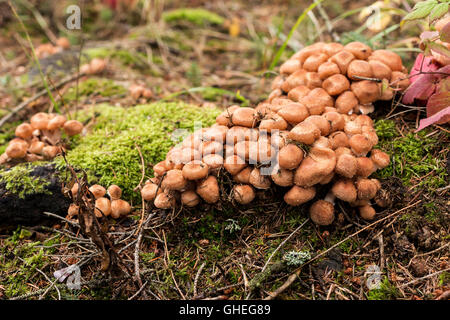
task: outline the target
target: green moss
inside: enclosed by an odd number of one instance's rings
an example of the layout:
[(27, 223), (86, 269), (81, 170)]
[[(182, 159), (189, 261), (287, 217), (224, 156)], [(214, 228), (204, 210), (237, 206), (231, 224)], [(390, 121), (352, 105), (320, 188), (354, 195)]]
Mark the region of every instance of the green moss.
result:
[[(427, 137), (429, 131), (425, 130), (415, 133), (409, 133), (405, 136), (401, 136), (398, 132), (393, 121), (387, 120), (380, 120), (375, 123), (375, 127), (380, 140), (378, 147), (389, 154), (391, 157), (391, 162), (389, 166), (375, 174), (379, 178), (388, 178), (394, 176), (401, 178), (405, 185), (416, 185), (432, 189), (438, 188), (446, 185), (447, 174), (445, 162), (447, 158), (445, 152), (442, 152), (436, 157), (433, 152), (439, 144), (438, 138), (433, 136)], [(435, 174), (430, 174), (433, 170)]]
[(208, 24), (216, 24), (220, 25), (224, 23), (225, 19), (213, 12), (204, 9), (198, 8), (180, 8), (163, 13), (163, 17), (164, 21), (169, 22), (188, 21), (194, 24), (201, 26)]
[(38, 193), (49, 193), (49, 191), (45, 188), (51, 183), (39, 177), (34, 176), (30, 175), (33, 170), (33, 166), (28, 164), (20, 164), (10, 169), (0, 170), (0, 184), (5, 184), (5, 188), (9, 193), (14, 194), (23, 199), (27, 195)]
[[(140, 147), (146, 166), (146, 177), (150, 177), (152, 173), (151, 166), (164, 159), (167, 152), (175, 143), (172, 139), (173, 130), (180, 129), (193, 130), (194, 122), (199, 121), (203, 127), (211, 125), (220, 110), (213, 108), (201, 108), (181, 103), (154, 103), (126, 109), (107, 105), (98, 105), (84, 112), (101, 114), (96, 118), (96, 122), (91, 133), (75, 142), (74, 148), (68, 152), (67, 159), (72, 166), (86, 170), (91, 183), (98, 183), (104, 186), (116, 184), (122, 188), (126, 199), (138, 199), (138, 195), (133, 190), (138, 184), (141, 178), (141, 160), (136, 145)], [(64, 160), (60, 158), (56, 160), (58, 167), (65, 167)]]
[[(117, 84), (111, 80), (99, 78), (91, 78), (79, 83), (78, 92), (78, 97), (85, 97), (93, 95), (99, 95), (105, 97), (109, 97), (124, 94), (128, 91), (122, 86)], [(76, 94), (77, 92), (75, 87), (71, 87), (63, 96), (65, 101), (72, 101), (76, 100)]]
[(368, 300), (389, 300), (396, 299), (399, 295), (398, 289), (393, 285), (391, 284), (387, 278), (388, 277), (384, 277), (384, 278), (380, 285), (379, 289), (373, 289), (368, 292), (367, 297)]
[[(125, 66), (129, 66), (135, 68), (139, 68), (140, 73), (144, 69), (149, 68), (147, 61), (148, 57), (142, 53), (138, 52), (134, 50), (129, 50), (112, 48), (102, 47), (98, 47), (96, 48), (89, 48), (84, 51), (85, 56), (82, 58), (82, 62), (84, 63), (94, 58), (111, 59), (117, 61)], [(152, 62), (156, 64), (161, 64), (162, 62), (161, 58), (155, 55), (152, 58)]]

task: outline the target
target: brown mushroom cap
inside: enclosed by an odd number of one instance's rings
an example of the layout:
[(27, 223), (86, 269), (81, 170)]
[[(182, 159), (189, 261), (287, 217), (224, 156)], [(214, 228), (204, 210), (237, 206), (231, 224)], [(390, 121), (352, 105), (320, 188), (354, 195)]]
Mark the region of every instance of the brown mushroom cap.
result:
[(314, 115), (321, 115), (324, 111), (325, 107), (334, 107), (334, 102), (333, 98), (329, 95), (325, 89), (321, 88), (315, 88), (310, 91), (305, 97), (301, 98), (299, 102), (300, 102), (308, 108), (309, 114)]
[(371, 149), (371, 154), (370, 158), (373, 162), (377, 169), (381, 169), (386, 167), (388, 166), (390, 162), (390, 158), (388, 154), (378, 149), (373, 149), (372, 151)]
[(218, 154), (208, 154), (203, 157), (202, 161), (212, 170), (220, 168), (222, 165), (223, 167), (224, 160), (222, 156)]
[(377, 60), (383, 63), (389, 67), (392, 71), (402, 71), (402, 67), (403, 67), (401, 59), (399, 55), (391, 51), (387, 50), (374, 50), (372, 54), (368, 59), (371, 60)]
[(368, 205), (363, 205), (365, 206), (361, 206), (358, 208), (361, 218), (371, 221), (372, 220), (375, 218), (376, 212), (374, 208), (372, 206)]
[(61, 151), (60, 147), (56, 146), (45, 146), (42, 150), (42, 154), (45, 158), (46, 159), (52, 159), (56, 157)]
[(77, 216), (79, 212), (79, 206), (73, 203), (72, 202), (69, 206), (68, 211), (68, 217), (70, 218), (74, 216)]
[(219, 199), (219, 188), (217, 179), (213, 176), (210, 176), (200, 182), (199, 183), (196, 190), (197, 194), (206, 202), (212, 204), (212, 203), (216, 203)]
[(321, 64), (318, 69), (319, 78), (323, 80), (331, 76), (336, 74), (340, 74), (341, 72), (338, 66), (338, 65), (333, 62), (329, 61), (326, 62)]
[(410, 81), (408, 75), (402, 72), (397, 71), (393, 71), (391, 75), (391, 80), (390, 85), (392, 88), (399, 89), (402, 91), (406, 90), (409, 86), (410, 85)]
[(194, 160), (190, 162), (189, 162), (183, 167), (182, 172), (184, 178), (188, 180), (197, 180), (201, 179), (206, 178), (209, 172), (209, 167), (203, 162), (198, 160)]
[(391, 78), (392, 71), (387, 65), (380, 61), (376, 60), (369, 60), (368, 62), (371, 68), (372, 73), (374, 78), (381, 79), (385, 79), (390, 80)]
[(365, 156), (371, 149), (373, 145), (372, 144), (367, 137), (362, 134), (354, 134), (349, 140), (349, 144), (351, 148), (355, 155), (360, 156)]
[(356, 175), (362, 177), (367, 177), (371, 175), (376, 169), (373, 162), (370, 158), (364, 157), (358, 157), (357, 160), (357, 168)]
[(360, 200), (369, 200), (373, 198), (374, 198), (378, 190), (378, 185), (370, 179), (364, 178), (359, 178), (356, 183), (358, 198)]
[(93, 184), (89, 189), (90, 192), (94, 195), (95, 199), (101, 198), (102, 196), (103, 198), (106, 193), (106, 189), (102, 186), (97, 184)]
[(290, 170), (283, 169), (279, 169), (277, 170), (273, 170), (276, 171), (271, 174), (271, 177), (274, 183), (280, 186), (285, 187), (291, 186), (295, 183), (293, 182), (294, 178), (294, 171)]
[(244, 184), (248, 184), (249, 182), (250, 176), (252, 169), (253, 168), (247, 167), (246, 167), (233, 176), (233, 179), (238, 183)]
[(231, 119), (232, 113), (237, 109), (241, 107), (237, 105), (234, 105), (227, 108), (227, 109), (218, 116), (216, 118), (216, 123), (221, 124), (219, 125), (229, 126), (233, 123), (231, 123)]
[(35, 129), (44, 130), (46, 131), (49, 120), (49, 116), (47, 113), (39, 112), (32, 116), (30, 119), (31, 126)]
[(321, 130), (315, 124), (311, 122), (307, 122), (303, 121), (295, 126), (289, 133), (288, 136), (289, 139), (309, 145), (314, 143), (315, 140), (319, 138), (321, 134)]
[(160, 209), (169, 209), (174, 207), (176, 203), (176, 201), (175, 197), (171, 194), (167, 192), (162, 192), (157, 195), (154, 201), (155, 208), (156, 207)]
[(52, 130), (56, 130), (64, 126), (64, 125), (66, 121), (66, 117), (62, 115), (57, 115), (50, 119), (50, 120), (47, 125), (47, 130), (54, 131)]
[(370, 65), (367, 61), (363, 60), (353, 60), (349, 65), (347, 71), (347, 75), (350, 79), (355, 80), (362, 80), (361, 77), (366, 78), (372, 78), (373, 76), (372, 69)]
[(302, 65), (300, 61), (296, 59), (289, 59), (283, 63), (280, 67), (280, 74), (285, 75), (289, 75), (300, 69)]
[(269, 176), (265, 175), (262, 174), (259, 168), (253, 168), (253, 169), (250, 174), (249, 181), (249, 183), (258, 189), (266, 189), (270, 188), (271, 184), (271, 182), (269, 178)]
[(224, 166), (227, 171), (232, 175), (235, 175), (247, 166), (247, 165), (244, 160), (240, 157), (236, 155), (230, 155), (232, 156), (228, 156), (225, 160)]
[(146, 201), (152, 201), (156, 198), (157, 194), (161, 193), (162, 192), (161, 188), (158, 188), (158, 185), (153, 183), (148, 183), (144, 185), (144, 186), (141, 190), (141, 194), (142, 198)]
[(300, 166), (296, 169), (294, 177), (294, 183), (299, 186), (303, 187), (307, 187), (312, 186), (320, 182), (324, 177), (329, 175), (335, 168), (336, 162), (336, 157), (335, 153), (332, 149), (319, 147), (312, 147), (307, 157), (301, 162)]
[(239, 203), (244, 205), (248, 204), (254, 200), (256, 194), (252, 186), (248, 185), (235, 185), (233, 189), (233, 197), (235, 201)]
[(188, 190), (181, 193), (181, 200), (182, 204), (188, 207), (193, 207), (197, 206), (200, 202), (200, 198), (195, 192), (191, 190)]
[(161, 161), (153, 166), (153, 171), (155, 175), (155, 176), (160, 177), (167, 171), (166, 166), (166, 161)]
[(329, 95), (333, 96), (338, 95), (344, 92), (345, 91), (350, 89), (350, 83), (347, 77), (341, 74), (335, 74), (323, 81), (322, 87), (326, 90)]
[(70, 47), (70, 43), (68, 39), (65, 37), (61, 37), (56, 40), (56, 45), (64, 49), (68, 49)]
[(357, 191), (355, 186), (354, 185), (352, 180), (348, 179), (340, 179), (334, 183), (331, 189), (331, 191), (334, 195), (337, 198), (343, 201), (349, 202), (353, 202), (356, 201), (357, 197)]
[(167, 171), (162, 181), (161, 186), (163, 189), (174, 190), (181, 190), (185, 187), (187, 182), (183, 175), (182, 171), (178, 169), (174, 169)]
[(270, 133), (274, 130), (284, 130), (287, 128), (288, 124), (284, 118), (276, 113), (272, 113), (265, 116), (265, 118), (261, 121), (259, 126), (259, 130), (265, 130)]
[(350, 154), (343, 154), (338, 157), (337, 158), (336, 167), (335, 169), (336, 173), (342, 176), (347, 178), (351, 178), (356, 175), (357, 171), (357, 158)]
[(365, 60), (369, 59), (368, 58), (372, 53), (372, 49), (367, 45), (360, 42), (351, 42), (346, 45), (345, 45), (344, 49), (352, 53), (357, 59)]
[(101, 218), (103, 216), (109, 216), (111, 213), (111, 203), (109, 199), (102, 197), (98, 198), (97, 198), (95, 202), (95, 214), (97, 218)]
[(288, 204), (292, 206), (297, 206), (305, 203), (309, 201), (315, 197), (316, 193), (316, 189), (313, 187), (304, 188), (294, 185), (284, 196), (284, 201)]
[(380, 95), (380, 90), (376, 82), (371, 81), (367, 80), (364, 80), (360, 81), (356, 81), (351, 84), (351, 89), (352, 91), (358, 99), (361, 104), (369, 104), (379, 99)]
[(331, 125), (329, 121), (322, 115), (311, 115), (302, 122), (305, 123), (311, 123), (315, 125), (320, 131), (320, 135), (325, 136), (329, 134), (331, 129)]
[(76, 120), (69, 120), (64, 123), (64, 131), (65, 131), (67, 135), (72, 136), (76, 135), (82, 132), (83, 128), (83, 124), (80, 122)]
[(28, 148), (27, 144), (22, 143), (18, 142), (12, 143), (10, 142), (5, 151), (6, 154), (9, 158), (16, 159), (25, 157), (27, 153), (27, 148)]
[(93, 58), (89, 64), (90, 66), (90, 72), (91, 74), (95, 74), (103, 72), (106, 67), (106, 61), (102, 59), (98, 58)]
[(288, 98), (293, 101), (295, 102), (299, 102), (303, 97), (307, 96), (307, 94), (312, 90), (307, 87), (308, 86), (302, 85), (300, 85), (292, 89), (288, 92)]
[(317, 54), (310, 55), (304, 62), (302, 66), (302, 68), (308, 71), (314, 72), (318, 70), (319, 66), (321, 65), (329, 59), (328, 55), (324, 53), (315, 53)]
[(246, 127), (253, 127), (255, 124), (255, 120), (256, 114), (254, 108), (242, 107), (235, 110), (234, 111), (231, 117), (231, 122), (235, 125)]
[(278, 157), (278, 163), (281, 168), (286, 169), (292, 170), (297, 168), (303, 159), (304, 155), (304, 153), (299, 147), (294, 144), (288, 144), (279, 150)]
[(347, 114), (352, 110), (358, 105), (358, 100), (354, 93), (351, 91), (345, 91), (338, 96), (336, 100), (335, 106), (338, 112), (342, 114)]
[(122, 194), (122, 191), (120, 187), (116, 185), (113, 184), (108, 187), (107, 192), (111, 199), (111, 200), (115, 200), (120, 198)]
[(329, 137), (329, 139), (331, 146), (331, 148), (334, 150), (340, 147), (348, 147), (349, 145), (349, 140), (347, 134), (344, 133), (346, 132), (340, 131), (335, 131), (337, 132), (333, 132)]
[(331, 224), (334, 220), (334, 208), (333, 204), (327, 201), (323, 200), (319, 200), (314, 203), (311, 206), (309, 211), (311, 220), (316, 224), (322, 226), (326, 226)]
[(28, 139), (32, 137), (33, 132), (33, 128), (30, 124), (26, 123), (22, 123), (16, 128), (15, 133), (16, 136), (23, 139)]
[(351, 61), (355, 59), (355, 56), (350, 52), (346, 50), (341, 50), (330, 58), (329, 61), (334, 62), (339, 68), (342, 74), (346, 74), (348, 66), (349, 65)]
[(120, 217), (128, 215), (131, 211), (131, 206), (127, 201), (120, 199), (116, 199), (118, 200), (112, 200), (111, 203), (111, 215), (114, 219), (118, 219)]
[(282, 107), (278, 112), (278, 116), (279, 115), (286, 121), (293, 125), (295, 125), (301, 122), (306, 119), (309, 115), (309, 112), (307, 107), (300, 103), (292, 103)]

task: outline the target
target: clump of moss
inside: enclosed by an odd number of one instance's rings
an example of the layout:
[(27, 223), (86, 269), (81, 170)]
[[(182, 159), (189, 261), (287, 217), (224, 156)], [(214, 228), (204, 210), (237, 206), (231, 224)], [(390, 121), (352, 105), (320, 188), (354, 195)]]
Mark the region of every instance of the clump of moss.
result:
[(50, 193), (46, 188), (50, 183), (50, 182), (37, 176), (34, 176), (31, 174), (33, 170), (33, 166), (28, 164), (20, 164), (10, 169), (0, 170), (0, 184), (4, 184), (5, 190), (10, 193), (18, 196), (19, 198), (24, 199), (27, 195), (39, 193)]
[[(426, 136), (430, 132), (426, 130), (415, 133), (409, 133), (405, 136), (401, 136), (397, 130), (393, 121), (387, 120), (380, 120), (375, 123), (375, 127), (380, 140), (378, 147), (391, 155), (391, 162), (389, 166), (375, 174), (380, 178), (388, 178), (394, 176), (400, 177), (405, 185), (411, 185), (415, 184), (432, 189), (438, 188), (446, 185), (447, 174), (445, 162), (448, 156), (443, 152), (436, 156), (433, 153), (439, 144), (438, 138), (434, 136)], [(433, 170), (435, 174), (430, 174)]]
[[(90, 78), (79, 83), (78, 92), (78, 97), (85, 97), (93, 95), (99, 95), (105, 97), (109, 97), (124, 94), (128, 91), (122, 86), (117, 84), (113, 81), (108, 79), (94, 78)], [(76, 100), (76, 96), (77, 92), (75, 87), (71, 87), (64, 96), (64, 101), (72, 101)]]
[[(115, 184), (119, 185), (123, 190), (124, 198), (129, 199), (138, 199), (138, 195), (132, 190), (138, 185), (142, 175), (141, 160), (138, 149), (140, 149), (146, 166), (146, 177), (150, 177), (153, 173), (150, 166), (164, 159), (167, 152), (175, 143), (172, 138), (173, 130), (180, 129), (193, 130), (195, 121), (200, 121), (203, 127), (211, 125), (221, 110), (214, 108), (202, 108), (175, 102), (173, 103), (162, 103), (148, 104), (126, 109), (107, 105), (98, 105), (87, 111), (89, 113), (93, 111), (99, 115), (91, 133), (75, 142), (75, 146), (67, 154), (67, 160), (74, 167), (86, 170), (91, 183), (98, 183), (104, 186)], [(62, 158), (56, 160), (58, 167), (66, 167)]]
[(220, 25), (224, 23), (225, 19), (213, 12), (204, 9), (198, 8), (180, 8), (163, 13), (163, 17), (164, 21), (169, 22), (188, 21), (192, 23), (197, 25), (202, 26), (209, 24), (215, 24)]
[(367, 296), (368, 300), (389, 300), (396, 299), (399, 295), (398, 289), (393, 285), (391, 284), (387, 278), (388, 277), (384, 277), (383, 281), (380, 283), (380, 287), (377, 289), (373, 289), (368, 292)]

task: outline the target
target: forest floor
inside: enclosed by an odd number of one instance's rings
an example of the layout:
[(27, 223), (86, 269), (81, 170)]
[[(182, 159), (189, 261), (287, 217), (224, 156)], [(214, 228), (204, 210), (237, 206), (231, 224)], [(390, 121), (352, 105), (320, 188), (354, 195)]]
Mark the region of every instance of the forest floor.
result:
[[(228, 204), (165, 212), (146, 207), (135, 201), (133, 214), (129, 218), (105, 223), (105, 228), (130, 275), (105, 275), (100, 269), (101, 260), (93, 242), (80, 234), (79, 226), (60, 220), (49, 226), (15, 226), (1, 231), (0, 238), (0, 299), (265, 299), (434, 299), (448, 296), (450, 288), (450, 224), (449, 213), (450, 133), (448, 125), (435, 125), (416, 133), (418, 120), (426, 114), (422, 106), (405, 107), (395, 103), (377, 104), (373, 115), (381, 149), (391, 154), (391, 165), (375, 175), (381, 180), (388, 207), (377, 209), (377, 219), (370, 223), (361, 220), (349, 206), (337, 206), (337, 223), (321, 229), (307, 219), (307, 206), (288, 207), (277, 194), (251, 207), (238, 207)], [(276, 52), (303, 9), (292, 1), (265, 2), (241, 1), (185, 1), (185, 7), (203, 7), (208, 12), (186, 11), (179, 15), (169, 14), (175, 7), (170, 1), (161, 1), (166, 5), (144, 19), (141, 12), (115, 12), (105, 7), (91, 7), (82, 33), (65, 33), (73, 43), (72, 48), (42, 60), (41, 65), (53, 85), (68, 76), (76, 74), (81, 42), (84, 62), (97, 56), (108, 60), (107, 70), (100, 75), (75, 78), (53, 91), (58, 105), (67, 114), (91, 110), (101, 113), (96, 105), (133, 112), (137, 105), (173, 103), (181, 109), (187, 104), (213, 111), (233, 104), (254, 105), (267, 97), (274, 74), (269, 68)], [(306, 19), (294, 35), (281, 59), (283, 61), (303, 45), (319, 40), (364, 41), (378, 48), (386, 47), (396, 50), (410, 68), (416, 53), (404, 40), (417, 41), (416, 30), (396, 30), (383, 34), (370, 33), (362, 27), (356, 10), (364, 3), (340, 2), (325, 2), (312, 18)], [(15, 16), (9, 10), (0, 10), (0, 118), (8, 116), (13, 108), (44, 89), (35, 64), (25, 53), (30, 47)], [(35, 20), (36, 12), (53, 21), (62, 21), (62, 7), (32, 6), (20, 15), (28, 29), (34, 45), (48, 41), (49, 33), (65, 35), (58, 22), (43, 26)], [(38, 111), (48, 111), (51, 104), (48, 96), (44, 95), (28, 104), (0, 128), (0, 154), (14, 134), (14, 127)], [(82, 287), (78, 290), (70, 290), (53, 276), (54, 272), (75, 263), (81, 267)], [(129, 85), (143, 84), (154, 92), (152, 98), (135, 100), (128, 93)], [(145, 176), (150, 177), (155, 162), (145, 164)], [(379, 275), (380, 285), (375, 288), (368, 283)], [(95, 113), (98, 123), (109, 120)], [(170, 120), (177, 124), (185, 115), (181, 115)], [(161, 152), (153, 156), (160, 159), (165, 155)], [(133, 147), (139, 169), (140, 159)], [(399, 22), (400, 17), (393, 17), (393, 24)]]

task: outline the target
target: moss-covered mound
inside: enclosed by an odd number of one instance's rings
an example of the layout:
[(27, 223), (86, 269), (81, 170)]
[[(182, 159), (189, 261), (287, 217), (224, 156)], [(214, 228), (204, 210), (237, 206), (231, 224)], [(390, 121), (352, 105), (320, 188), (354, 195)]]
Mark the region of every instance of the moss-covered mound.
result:
[[(202, 126), (210, 126), (221, 110), (213, 108), (202, 108), (178, 102), (166, 103), (158, 103), (142, 105), (127, 109), (105, 105), (98, 105), (80, 114), (79, 119), (95, 116), (95, 122), (89, 134), (79, 139), (74, 147), (67, 153), (67, 160), (74, 167), (86, 170), (92, 183), (98, 183), (106, 187), (113, 183), (118, 185), (124, 190), (124, 199), (137, 200), (140, 196), (132, 190), (138, 185), (142, 175), (141, 158), (139, 154), (140, 149), (144, 160), (146, 177), (150, 177), (152, 173), (152, 165), (163, 159), (171, 146), (175, 144), (173, 133), (176, 129), (185, 129), (189, 132), (193, 130), (195, 122), (201, 122)], [(59, 157), (56, 161), (59, 167), (65, 167), (65, 161)]]

